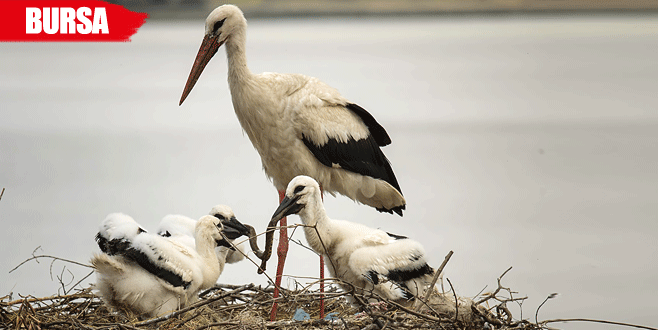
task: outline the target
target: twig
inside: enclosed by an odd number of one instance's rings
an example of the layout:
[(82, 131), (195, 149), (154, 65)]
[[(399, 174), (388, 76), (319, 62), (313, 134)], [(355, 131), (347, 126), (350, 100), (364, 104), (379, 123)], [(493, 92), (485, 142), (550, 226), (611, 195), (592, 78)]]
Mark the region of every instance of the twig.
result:
[(38, 302), (55, 300), (59, 299), (78, 298), (95, 298), (96, 296), (92, 294), (81, 294), (77, 293), (79, 294), (74, 294), (59, 296), (52, 296), (50, 297), (36, 298), (20, 299), (9, 302), (0, 302), (0, 305), (9, 306), (15, 305), (16, 304), (24, 302), (22, 301), (33, 302)]
[(405, 307), (398, 303), (394, 301), (382, 298), (381, 300), (393, 305), (402, 310), (410, 314), (429, 320), (437, 322), (443, 322), (448, 321), (448, 320), (440, 318), (434, 317), (430, 315), (420, 313), (413, 310)]
[(193, 316), (189, 317), (178, 324), (177, 323), (176, 328), (182, 328), (183, 325), (192, 320), (198, 317), (202, 314), (203, 314), (203, 310), (198, 310)]
[(456, 295), (456, 293), (448, 277), (446, 279), (449, 284), (455, 300), (455, 322), (459, 321), (458, 320), (458, 315), (459, 301)]
[(483, 318), (489, 323), (500, 326), (504, 325), (503, 324), (503, 322), (493, 317), (490, 312), (486, 311), (486, 310), (483, 312), (478, 309), (478, 305), (472, 304), (471, 306), (471, 310), (477, 315)]
[(473, 300), (479, 296), (485, 291), (488, 286), (486, 284), (474, 297), (473, 295), (473, 298), (470, 299)]
[(73, 289), (83, 281), (94, 273), (93, 269), (91, 272), (84, 277), (79, 281), (74, 284), (71, 288), (72, 289)]
[(505, 314), (506, 318), (505, 320), (508, 324), (512, 322), (513, 317), (511, 311), (507, 308), (506, 303), (507, 302), (503, 302), (496, 306), (496, 311), (500, 318), (502, 311), (502, 314)]
[[(229, 242), (235, 249), (235, 250), (240, 252), (244, 257), (252, 263), (257, 266), (258, 269), (261, 269), (261, 266), (259, 265), (240, 249), (235, 246), (237, 245), (247, 241), (242, 241), (236, 244), (235, 244), (229, 240), (226, 236), (224, 236), (223, 232), (219, 232), (225, 240)], [(262, 274), (267, 277), (268, 281), (273, 285), (276, 286), (275, 282), (268, 274), (263, 271)], [(283, 296), (284, 298), (288, 299), (289, 297), (283, 292), (282, 288), (279, 287), (279, 291)], [(256, 236), (260, 236), (266, 233), (267, 232), (264, 232), (259, 234)], [(289, 226), (285, 228), (292, 227), (294, 226)], [(278, 229), (283, 228), (281, 227), (277, 227)]]
[[(62, 287), (63, 292), (65, 295), (69, 293), (66, 289), (66, 286), (72, 283), (75, 279), (75, 277), (73, 273), (68, 269), (67, 269), (65, 265), (62, 269), (61, 274), (57, 277)], [(64, 270), (68, 271), (68, 273), (72, 276), (71, 281), (66, 284), (63, 281), (64, 274)]]
[(1, 200), (5, 190), (5, 187), (4, 189), (3, 187), (2, 192), (0, 192), (0, 200)]
[(317, 228), (317, 222), (315, 225), (311, 226), (307, 226), (305, 227), (310, 227), (314, 229), (316, 232), (316, 234), (322, 246), (325, 253), (319, 253), (322, 255), (326, 255), (334, 270), (337, 269), (330, 255), (326, 253), (328, 251)]
[(383, 329), (385, 325), (378, 316), (373, 313), (368, 305), (363, 301), (359, 295), (355, 294), (353, 294), (354, 299), (361, 305), (363, 309), (373, 320), (376, 325), (377, 325), (378, 329), (383, 330)]
[(17, 269), (24, 264), (32, 260), (37, 260), (37, 263), (39, 258), (52, 258), (54, 262), (55, 261), (57, 260), (66, 262), (89, 268), (94, 268), (93, 266), (74, 261), (57, 257), (48, 255), (34, 255), (33, 253), (33, 256), (25, 260), (15, 267), (8, 272), (10, 273)]
[(565, 322), (587, 322), (600, 323), (617, 325), (637, 328), (651, 330), (658, 330), (658, 328), (656, 328), (645, 326), (626, 323), (610, 321), (593, 319), (579, 318), (575, 318), (571, 319), (557, 319), (545, 320), (538, 324), (544, 325), (548, 323)]
[[(321, 255), (319, 254), (311, 248), (305, 245), (299, 239), (297, 240), (293, 240), (292, 238), (288, 240), (308, 250), (317, 255)], [(291, 238), (294, 234), (294, 231), (296, 228), (292, 231)]]
[(497, 278), (498, 287), (497, 288), (493, 293), (487, 295), (478, 301), (474, 303), (474, 305), (478, 305), (490, 299), (495, 297), (501, 289), (504, 289), (509, 290), (509, 289), (502, 286), (500, 282), (503, 277), (504, 277), (506, 273), (512, 269), (511, 265), (501, 276)]
[(148, 320), (141, 322), (135, 324), (135, 326), (145, 326), (155, 324), (164, 321), (193, 309), (203, 306), (215, 301), (222, 299), (231, 295), (254, 287), (254, 283), (250, 284), (244, 285), (234, 290), (225, 293), (207, 300), (200, 302), (166, 315), (153, 319)]
[[(433, 289), (439, 277), (447, 263), (453, 254), (453, 253), (452, 249), (446, 256), (444, 260), (435, 273), (431, 283), (427, 291), (423, 300), (425, 303), (429, 303), (429, 299), (433, 291)], [(416, 306), (416, 310), (417, 312), (421, 308), (422, 304), (418, 304), (417, 308)]]
[(326, 325), (332, 322), (324, 319), (314, 319), (312, 320), (297, 321), (287, 320), (281, 320), (277, 321), (269, 322), (265, 324), (266, 328), (283, 328), (287, 326), (298, 328), (303, 328), (315, 326)]
[(559, 294), (555, 293), (551, 293), (551, 294), (547, 296), (545, 300), (540, 304), (536, 311), (535, 318), (535, 323), (539, 324), (538, 323), (538, 313), (541, 307), (550, 299), (554, 298)]
[(223, 321), (221, 322), (217, 322), (201, 326), (196, 328), (196, 330), (209, 329), (213, 327), (224, 326), (231, 325), (236, 326), (240, 324), (240, 322), (236, 321)]

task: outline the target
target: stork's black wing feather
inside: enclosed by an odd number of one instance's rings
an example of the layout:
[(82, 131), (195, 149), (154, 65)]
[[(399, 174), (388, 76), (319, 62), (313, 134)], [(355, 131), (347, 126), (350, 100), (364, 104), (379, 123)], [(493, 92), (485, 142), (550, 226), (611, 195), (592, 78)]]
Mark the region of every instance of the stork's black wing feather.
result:
[(147, 254), (140, 250), (133, 247), (129, 247), (119, 253), (127, 258), (132, 260), (148, 272), (176, 287), (182, 286), (186, 290), (191, 283), (183, 280), (182, 276), (168, 269), (161, 267), (152, 261)]
[(393, 234), (389, 232), (386, 232), (388, 236), (396, 240), (407, 239), (408, 239), (408, 237), (400, 235)]
[(358, 105), (356, 104), (347, 104), (346, 108), (350, 110), (361, 118), (361, 119), (368, 128), (370, 132), (374, 139), (380, 147), (382, 147), (390, 144), (391, 140), (388, 134), (384, 128), (380, 125), (370, 113)]
[[(392, 186), (402, 194), (401, 189), (389, 162), (380, 147), (390, 144), (391, 140), (385, 129), (379, 124), (371, 114), (356, 104), (348, 104), (344, 107), (358, 116), (368, 128), (369, 134), (366, 138), (356, 140), (352, 137), (347, 141), (341, 141), (330, 136), (327, 142), (322, 144), (312, 140), (302, 132), (302, 140), (311, 153), (324, 165), (328, 167), (336, 167), (336, 165), (345, 170), (385, 181)], [(396, 213), (401, 216), (404, 205), (392, 209), (376, 208), (381, 212)]]
[[(101, 251), (109, 255), (119, 255), (133, 261), (150, 273), (171, 284), (172, 286), (177, 287), (181, 286), (186, 289), (191, 283), (183, 280), (183, 278), (178, 274), (172, 271), (162, 267), (152, 261), (147, 254), (133, 246), (132, 241), (126, 238), (108, 239), (99, 232), (95, 237)], [(138, 229), (138, 234), (147, 232), (141, 228)], [(160, 255), (159, 260), (163, 259)]]
[(330, 137), (324, 145), (317, 145), (309, 138), (302, 134), (302, 139), (306, 146), (311, 152), (323, 165), (331, 167), (335, 164), (346, 170), (386, 181), (401, 193), (401, 190), (388, 160), (377, 144), (372, 134), (365, 139), (357, 140), (351, 138), (346, 142), (342, 142)]
[[(97, 243), (101, 251), (109, 255), (114, 255), (126, 249), (130, 246), (131, 242), (127, 239), (123, 237), (121, 238), (109, 239), (103, 236), (103, 235), (100, 231), (95, 237)], [(139, 227), (136, 234), (145, 233), (146, 231), (140, 227)]]

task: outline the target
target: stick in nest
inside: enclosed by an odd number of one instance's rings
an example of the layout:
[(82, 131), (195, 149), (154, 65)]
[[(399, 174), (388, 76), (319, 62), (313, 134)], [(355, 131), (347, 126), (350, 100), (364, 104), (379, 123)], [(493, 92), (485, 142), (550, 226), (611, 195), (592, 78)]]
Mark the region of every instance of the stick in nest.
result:
[(511, 289), (502, 286), (501, 284), (501, 280), (505, 275), (508, 272), (512, 269), (511, 265), (501, 276), (497, 278), (498, 287), (497, 287), (495, 291), (487, 295), (478, 301), (474, 303), (474, 305), (478, 305), (492, 298), (496, 298), (494, 297), (499, 293), (501, 289), (504, 289), (509, 291)]
[(650, 327), (646, 326), (632, 324), (619, 322), (610, 321), (594, 319), (576, 318), (570, 319), (557, 319), (547, 320), (537, 323), (543, 327), (546, 323), (567, 322), (588, 322), (597, 323), (610, 324), (622, 326), (631, 327), (649, 330), (658, 330), (657, 328)]
[(553, 293), (549, 295), (548, 295), (544, 301), (539, 305), (536, 311), (535, 318), (535, 323), (539, 324), (538, 323), (537, 319), (538, 317), (538, 313), (541, 308), (549, 299), (553, 299), (553, 298), (557, 297), (558, 293)]
[(419, 297), (420, 303), (416, 306), (416, 311), (419, 311), (423, 303), (427, 304), (439, 277), (447, 263), (453, 254), (453, 253), (452, 249), (446, 256), (444, 260), (438, 269), (437, 269), (435, 274), (429, 287), (428, 288), (424, 298), (421, 300)]
[[(37, 250), (41, 248), (41, 246), (38, 246), (32, 253), (32, 257), (28, 258), (12, 269), (8, 272), (10, 273), (22, 266), (24, 264), (32, 260), (36, 260), (38, 264), (38, 259), (41, 258), (49, 258), (53, 259), (53, 262), (58, 260), (74, 264), (81, 266), (90, 268), (94, 268), (93, 266), (67, 259), (57, 257), (48, 255), (36, 255), (34, 254)], [(52, 261), (51, 263), (51, 279), (52, 277)]]

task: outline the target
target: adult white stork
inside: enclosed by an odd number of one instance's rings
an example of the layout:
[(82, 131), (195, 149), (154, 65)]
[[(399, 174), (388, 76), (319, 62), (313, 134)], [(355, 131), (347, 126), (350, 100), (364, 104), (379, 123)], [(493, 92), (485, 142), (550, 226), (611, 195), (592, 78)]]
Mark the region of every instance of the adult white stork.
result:
[[(247, 21), (239, 8), (232, 5), (223, 5), (212, 11), (206, 20), (204, 37), (180, 100), (181, 105), (194, 86), (208, 62), (217, 52), (220, 46), (225, 44), (228, 61), (228, 80), (235, 112), (240, 123), (261, 158), (263, 169), (279, 192), (279, 202), (283, 199), (284, 191), (288, 182), (298, 175), (307, 175), (316, 179), (324, 191), (334, 195), (338, 193), (383, 212), (402, 214), (406, 203), (389, 162), (380, 148), (391, 143), (388, 133), (366, 110), (340, 95), (337, 90), (314, 78), (298, 74), (286, 74), (272, 73), (252, 74), (247, 65), (245, 50)], [(281, 222), (281, 231), (277, 254), (279, 258), (274, 296), (277, 297), (288, 247), (287, 223), (285, 217)], [(276, 303), (274, 303), (271, 316), (272, 321), (276, 316)], [(320, 274), (323, 278), (324, 265), (321, 258)]]
[(119, 212), (108, 216), (102, 223), (96, 239), (100, 248), (103, 253), (94, 255), (91, 260), (97, 273), (97, 288), (103, 300), (108, 304), (119, 309), (127, 309), (141, 315), (153, 316), (163, 314), (185, 306), (196, 300), (198, 292), (213, 285), (217, 280), (223, 267), (218, 261), (215, 250), (218, 245), (228, 247), (232, 246), (222, 237), (245, 235), (243, 226), (237, 226), (234, 222), (224, 221), (214, 216), (204, 216), (196, 223), (194, 235), (196, 248), (191, 248), (174, 240), (147, 232), (130, 217)]
[[(314, 251), (325, 256), (328, 260), (327, 265), (332, 276), (352, 285), (359, 291), (372, 291), (385, 298), (402, 302), (408, 301), (422, 293), (429, 285), (434, 270), (427, 264), (424, 250), (420, 243), (403, 236), (393, 234), (352, 222), (331, 219), (327, 216), (322, 202), (320, 186), (315, 180), (307, 176), (298, 176), (289, 183), (283, 200), (273, 215), (271, 225), (275, 225), (278, 220), (287, 215), (298, 214), (303, 222), (306, 239)], [(266, 251), (271, 251), (271, 239), (267, 244)], [(349, 285), (339, 283), (345, 290), (349, 290)]]

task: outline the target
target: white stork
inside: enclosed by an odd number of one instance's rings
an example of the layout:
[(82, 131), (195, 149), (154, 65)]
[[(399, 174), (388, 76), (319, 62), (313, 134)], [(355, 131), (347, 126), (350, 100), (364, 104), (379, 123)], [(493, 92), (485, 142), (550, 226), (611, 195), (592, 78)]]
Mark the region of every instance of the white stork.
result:
[[(271, 73), (254, 74), (248, 69), (245, 51), (247, 22), (239, 8), (232, 5), (223, 5), (212, 11), (206, 20), (205, 35), (190, 73), (179, 104), (183, 103), (197, 81), (208, 62), (217, 52), (221, 45), (225, 44), (228, 61), (228, 80), (235, 112), (242, 127), (260, 156), (264, 171), (279, 192), (279, 202), (283, 199), (284, 190), (288, 182), (298, 175), (307, 175), (316, 179), (324, 191), (334, 195), (338, 193), (383, 212), (402, 214), (406, 203), (389, 162), (380, 148), (392, 142), (384, 128), (365, 109), (341, 96), (338, 91), (317, 79), (299, 74), (287, 74)], [(279, 259), (274, 297), (277, 297), (288, 247), (287, 223), (285, 217), (281, 222), (281, 231), (277, 253)], [(321, 257), (320, 274), (323, 278), (324, 265)], [(276, 316), (276, 302), (271, 315), (272, 321)]]
[[(171, 214), (164, 217), (159, 223), (157, 231), (158, 235), (177, 241), (193, 248), (195, 247), (194, 235), (194, 231), (197, 221), (184, 215)], [(217, 256), (220, 261), (220, 267), (223, 268), (224, 262), (232, 264), (243, 260), (246, 252), (244, 243), (234, 244), (229, 248), (220, 245), (216, 249)], [(221, 220), (233, 221), (238, 222), (231, 208), (224, 205), (217, 205), (210, 211), (209, 215), (217, 217)], [(228, 219), (223, 219), (224, 215), (228, 216)], [(229, 240), (233, 243), (233, 239)], [(243, 231), (248, 229), (241, 229)]]
[(108, 304), (119, 309), (127, 309), (141, 315), (154, 316), (163, 314), (185, 306), (197, 299), (197, 294), (200, 290), (211, 287), (217, 280), (222, 271), (214, 250), (218, 245), (230, 247), (229, 243), (224, 239), (220, 231), (227, 237), (243, 234), (241, 226), (229, 221), (222, 221), (217, 217), (208, 215), (201, 218), (195, 226), (195, 248), (191, 248), (174, 240), (146, 232), (129, 216), (119, 213), (109, 214), (102, 223), (96, 239), (100, 248), (103, 253), (94, 255), (91, 260), (97, 273), (97, 288), (103, 300)]
[[(314, 251), (325, 256), (331, 275), (354, 286), (359, 291), (372, 291), (385, 298), (405, 302), (422, 293), (429, 285), (434, 270), (427, 264), (424, 250), (421, 244), (404, 236), (396, 235), (348, 221), (329, 219), (322, 203), (320, 186), (313, 178), (306, 176), (298, 176), (289, 183), (283, 200), (273, 215), (271, 225), (286, 215), (298, 214), (303, 222), (306, 239)], [(343, 289), (349, 290), (349, 285), (343, 285)], [(270, 242), (266, 250), (272, 246)]]

